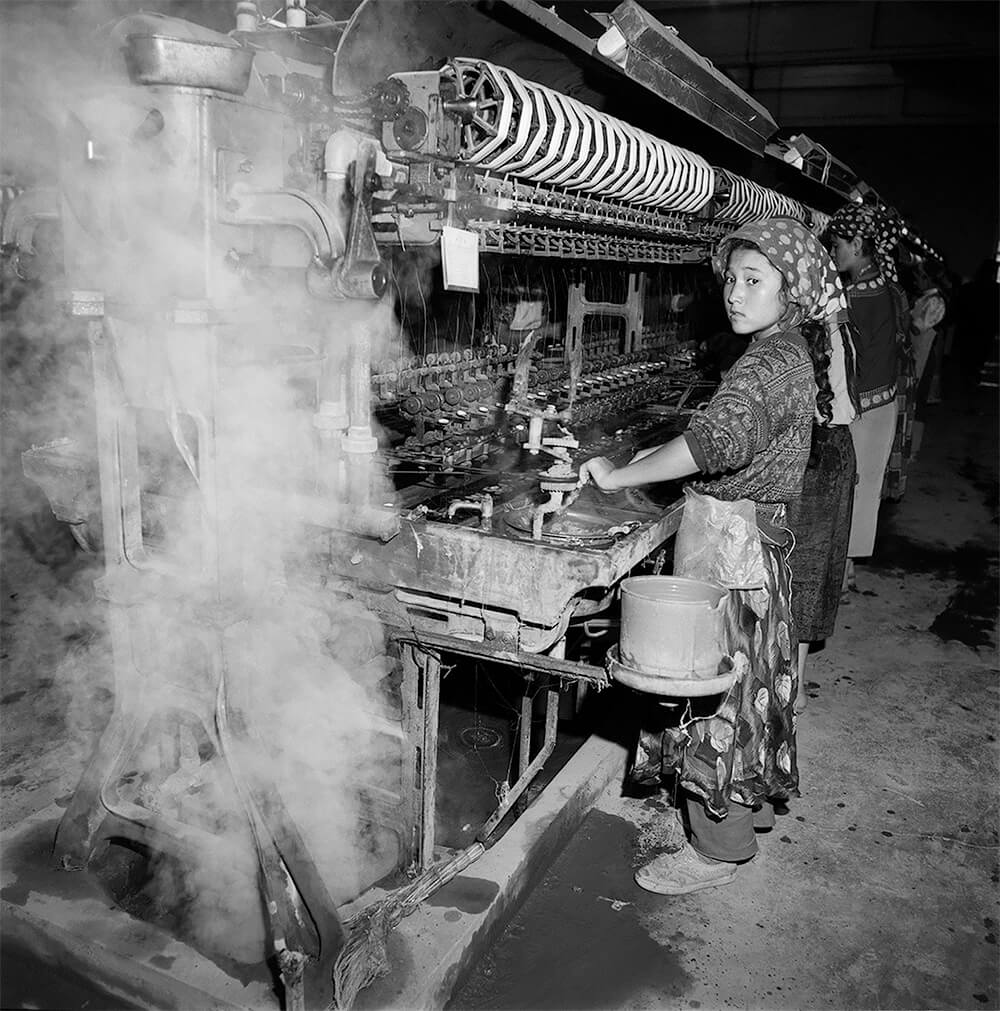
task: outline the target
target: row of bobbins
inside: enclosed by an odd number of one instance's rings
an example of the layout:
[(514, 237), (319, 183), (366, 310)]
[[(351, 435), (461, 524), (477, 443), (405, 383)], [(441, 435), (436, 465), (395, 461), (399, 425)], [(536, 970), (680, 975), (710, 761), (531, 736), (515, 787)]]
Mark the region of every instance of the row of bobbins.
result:
[(723, 169), (718, 169), (721, 185), (728, 190), (728, 195), (717, 209), (714, 216), (716, 220), (732, 222), (737, 225), (767, 217), (788, 216), (804, 222), (807, 218), (806, 208), (798, 201)]
[(443, 77), (453, 82), (458, 100), (466, 100), (476, 112), (463, 127), (461, 157), (474, 166), (540, 183), (665, 210), (692, 213), (702, 210), (718, 189), (727, 194), (714, 213), (715, 219), (740, 224), (765, 217), (781, 215), (811, 222), (812, 230), (820, 235), (828, 223), (828, 215), (809, 209), (796, 200), (726, 170), (713, 168), (700, 156), (640, 130), (543, 85), (524, 79), (509, 69), (480, 59), (454, 58), (441, 71)]
[(443, 78), (452, 82), (458, 99), (476, 111), (463, 126), (461, 156), (476, 167), (633, 204), (691, 213), (705, 207), (715, 191), (716, 172), (701, 156), (676, 146), (538, 83), (527, 81), (510, 70), (480, 59), (454, 58), (441, 71)]

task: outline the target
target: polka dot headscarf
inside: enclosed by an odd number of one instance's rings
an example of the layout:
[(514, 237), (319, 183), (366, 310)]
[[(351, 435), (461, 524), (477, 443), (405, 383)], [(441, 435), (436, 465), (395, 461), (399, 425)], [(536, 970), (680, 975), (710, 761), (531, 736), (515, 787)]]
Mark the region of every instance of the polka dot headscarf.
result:
[(894, 214), (885, 206), (851, 203), (843, 206), (832, 216), (828, 229), (831, 233), (849, 241), (858, 235), (871, 241), (875, 251), (875, 262), (884, 281), (898, 282), (895, 262), (891, 253), (898, 243), (900, 235), (900, 223)]
[(847, 315), (846, 296), (831, 256), (815, 236), (802, 224), (794, 219), (778, 217), (744, 225), (721, 241), (713, 257), (713, 268), (720, 279), (724, 276), (733, 244), (739, 239), (752, 243), (784, 277), (788, 306), (780, 321), (782, 327), (789, 328), (808, 320), (824, 324), (828, 329), (838, 324), (838, 319)]
[(721, 241), (713, 257), (713, 269), (720, 279), (724, 276), (734, 243), (740, 239), (754, 245), (783, 276), (788, 305), (779, 322), (780, 327), (789, 329), (807, 321), (821, 324), (825, 333), (827, 355), (839, 349), (844, 377), (841, 393), (836, 394), (835, 414), (846, 412), (847, 421), (857, 412), (855, 384), (855, 330), (849, 316), (846, 294), (835, 265), (828, 251), (804, 225), (792, 218), (776, 217), (744, 225)]

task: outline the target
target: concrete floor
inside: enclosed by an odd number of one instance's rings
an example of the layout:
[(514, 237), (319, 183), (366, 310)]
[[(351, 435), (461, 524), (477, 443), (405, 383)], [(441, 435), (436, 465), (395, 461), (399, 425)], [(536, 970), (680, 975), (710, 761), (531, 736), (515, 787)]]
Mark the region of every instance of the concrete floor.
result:
[(798, 730), (802, 793), (773, 831), (759, 836), (760, 854), (727, 886), (677, 898), (646, 894), (632, 882), (631, 871), (664, 835), (666, 797), (625, 798), (619, 782), (611, 786), (471, 978), (452, 996), (452, 1009), (535, 1008), (986, 1009), (1000, 1006), (997, 923), (1000, 919), (998, 789), (1000, 690), (997, 666), (997, 415), (995, 398), (980, 391), (972, 399), (935, 408), (905, 499), (885, 510), (877, 555), (858, 571), (859, 592), (849, 595), (827, 648), (811, 656), (807, 676), (809, 700)]
[[(770, 834), (761, 836), (761, 853), (729, 886), (678, 899), (651, 896), (635, 887), (630, 874), (641, 853), (654, 852), (666, 822), (664, 797), (625, 798), (616, 780), (472, 974), (452, 995), (453, 1008), (1000, 1008), (997, 945), (1000, 839), (998, 834), (997, 515), (997, 414), (995, 398), (982, 393), (935, 408), (905, 500), (885, 510), (878, 553), (858, 574), (859, 589), (841, 609), (836, 637), (809, 661), (809, 705), (798, 726), (802, 794)], [(53, 804), (64, 803), (111, 708), (109, 666), (92, 647), (101, 639), (100, 617), (86, 605), (93, 572), (59, 536), (5, 525), (3, 684), (0, 711), (0, 828)]]

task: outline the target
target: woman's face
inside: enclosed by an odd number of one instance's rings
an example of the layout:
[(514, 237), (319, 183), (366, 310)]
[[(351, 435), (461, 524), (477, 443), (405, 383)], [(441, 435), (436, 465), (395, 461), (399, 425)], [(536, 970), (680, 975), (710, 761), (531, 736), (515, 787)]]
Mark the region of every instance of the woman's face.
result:
[(844, 274), (851, 274), (857, 271), (861, 266), (861, 251), (862, 243), (859, 236), (849, 239), (834, 234), (831, 252), (838, 271)]
[(723, 297), (732, 330), (738, 334), (752, 334), (766, 330), (778, 322), (785, 310), (786, 302), (782, 290), (782, 276), (763, 254), (754, 250), (738, 249), (731, 253), (724, 278)]

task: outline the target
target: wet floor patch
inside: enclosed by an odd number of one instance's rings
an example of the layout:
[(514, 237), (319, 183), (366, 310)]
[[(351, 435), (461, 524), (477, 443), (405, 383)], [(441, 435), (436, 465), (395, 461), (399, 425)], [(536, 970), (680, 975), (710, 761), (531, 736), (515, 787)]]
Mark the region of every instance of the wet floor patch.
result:
[(541, 884), (531, 894), (490, 951), (447, 1006), (455, 1011), (479, 1009), (590, 1009), (620, 1007), (642, 991), (681, 997), (691, 986), (691, 978), (682, 967), (677, 953), (653, 940), (641, 925), (638, 907), (649, 898), (632, 881), (636, 828), (625, 820), (593, 810)]
[(993, 522), (997, 522), (1000, 503), (1000, 489), (997, 484), (995, 471), (987, 471), (983, 466), (970, 457), (966, 457), (958, 471), (961, 476), (972, 483), (973, 487), (982, 495), (984, 503), (991, 512)]
[(947, 607), (935, 619), (929, 630), (945, 641), (959, 641), (972, 648), (993, 647), (996, 643), (994, 631), (997, 605), (997, 586), (995, 580), (988, 585), (983, 584), (973, 587), (964, 586), (950, 598)]
[(989, 552), (984, 549), (978, 552), (971, 551), (963, 555), (961, 567), (958, 571), (960, 584), (949, 599), (945, 608), (934, 620), (929, 630), (944, 640), (957, 640), (972, 648), (996, 646), (995, 626), (1000, 598), (999, 566), (997, 551)]
[(7, 1009), (57, 1008), (67, 1011), (94, 1011), (113, 1008), (117, 1011), (127, 1011), (141, 1006), (126, 1001), (119, 995), (112, 996), (79, 973), (64, 966), (54, 967), (49, 959), (41, 957), (21, 943), (5, 941), (3, 957), (0, 961), (0, 991), (3, 995), (3, 1007)]
[(468, 913), (480, 913), (486, 910), (499, 891), (499, 885), (495, 882), (480, 878), (460, 875), (436, 891), (427, 901), (428, 906), (445, 907)]
[(868, 564), (874, 569), (926, 575), (957, 581), (958, 585), (928, 629), (943, 640), (959, 641), (973, 649), (996, 646), (995, 624), (1000, 603), (1000, 566), (996, 549), (971, 541), (953, 549), (920, 543), (888, 531), (878, 542), (876, 554)]

